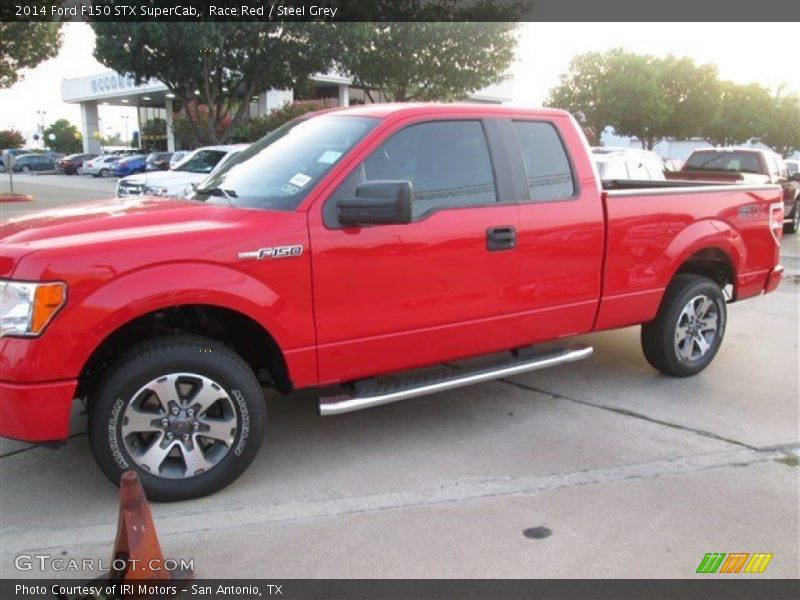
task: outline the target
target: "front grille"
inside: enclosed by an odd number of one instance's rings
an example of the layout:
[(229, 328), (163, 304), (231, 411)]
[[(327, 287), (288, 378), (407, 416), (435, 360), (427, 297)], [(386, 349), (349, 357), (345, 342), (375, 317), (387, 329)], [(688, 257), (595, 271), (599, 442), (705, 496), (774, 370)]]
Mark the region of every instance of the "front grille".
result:
[(138, 195), (142, 195), (144, 190), (145, 185), (136, 183), (124, 181), (120, 181), (117, 186), (117, 196), (121, 197), (126, 196)]

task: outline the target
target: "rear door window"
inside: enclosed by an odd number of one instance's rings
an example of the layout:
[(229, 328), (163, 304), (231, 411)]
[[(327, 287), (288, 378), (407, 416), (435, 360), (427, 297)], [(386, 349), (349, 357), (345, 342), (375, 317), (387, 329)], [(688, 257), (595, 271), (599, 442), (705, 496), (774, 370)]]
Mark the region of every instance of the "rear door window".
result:
[(573, 174), (565, 148), (555, 128), (550, 122), (514, 121), (513, 124), (524, 161), (530, 197), (532, 201), (556, 201), (570, 198), (575, 195), (576, 188)]

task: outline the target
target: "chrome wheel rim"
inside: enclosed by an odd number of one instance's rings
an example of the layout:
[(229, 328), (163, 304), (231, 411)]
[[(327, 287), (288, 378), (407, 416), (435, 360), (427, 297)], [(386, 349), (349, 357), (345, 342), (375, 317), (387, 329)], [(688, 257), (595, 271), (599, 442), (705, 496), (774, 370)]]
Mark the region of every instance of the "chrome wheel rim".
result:
[(232, 449), (238, 428), (238, 417), (229, 394), (217, 383), (208, 377), (191, 373), (172, 373), (153, 380), (139, 389), (126, 404), (121, 420), (121, 435), (125, 449), (131, 458), (139, 467), (153, 475), (169, 479), (183, 479), (197, 476), (214, 468)]
[(679, 317), (675, 333), (675, 348), (678, 356), (682, 361), (691, 362), (699, 360), (706, 356), (713, 346), (718, 335), (720, 319), (719, 310), (715, 302), (707, 296), (701, 294), (691, 299), (682, 310)]
[(795, 230), (800, 229), (800, 205), (797, 205), (794, 210), (793, 221), (793, 227)]

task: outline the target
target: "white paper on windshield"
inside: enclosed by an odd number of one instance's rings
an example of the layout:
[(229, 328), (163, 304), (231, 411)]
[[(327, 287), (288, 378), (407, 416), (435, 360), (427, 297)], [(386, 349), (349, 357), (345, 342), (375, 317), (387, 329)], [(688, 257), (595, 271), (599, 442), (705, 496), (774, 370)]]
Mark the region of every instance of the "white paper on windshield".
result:
[(330, 150), (323, 153), (318, 160), (319, 163), (332, 164), (341, 156), (342, 152), (332, 151)]
[(289, 183), (299, 188), (303, 188), (305, 186), (310, 182), (312, 178), (302, 173), (296, 173), (289, 181)]

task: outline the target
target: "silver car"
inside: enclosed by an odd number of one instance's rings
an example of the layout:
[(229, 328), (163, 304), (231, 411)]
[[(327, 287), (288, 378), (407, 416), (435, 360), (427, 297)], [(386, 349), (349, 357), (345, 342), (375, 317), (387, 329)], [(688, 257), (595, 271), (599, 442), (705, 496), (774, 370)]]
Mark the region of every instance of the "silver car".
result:
[(114, 163), (120, 160), (122, 156), (115, 154), (107, 154), (95, 158), (83, 164), (83, 174), (85, 175), (89, 174), (95, 177), (107, 177), (111, 175), (111, 171)]

